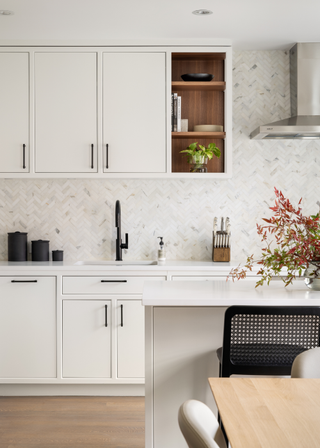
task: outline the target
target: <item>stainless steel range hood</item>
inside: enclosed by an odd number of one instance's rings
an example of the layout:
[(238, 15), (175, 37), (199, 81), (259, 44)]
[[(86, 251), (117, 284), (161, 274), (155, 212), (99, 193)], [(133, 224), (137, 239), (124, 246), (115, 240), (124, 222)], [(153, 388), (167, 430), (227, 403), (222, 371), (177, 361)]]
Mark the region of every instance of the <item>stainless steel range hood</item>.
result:
[(291, 117), (286, 119), (260, 126), (250, 134), (250, 138), (255, 139), (320, 139), (320, 43), (297, 43), (290, 51), (290, 87)]

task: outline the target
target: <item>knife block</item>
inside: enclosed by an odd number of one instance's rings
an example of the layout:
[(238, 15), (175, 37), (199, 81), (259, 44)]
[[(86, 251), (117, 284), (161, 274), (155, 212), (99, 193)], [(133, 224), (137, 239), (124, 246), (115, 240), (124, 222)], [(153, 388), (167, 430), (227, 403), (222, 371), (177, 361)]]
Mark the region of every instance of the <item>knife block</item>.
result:
[(215, 247), (215, 238), (213, 235), (213, 242), (212, 257), (212, 261), (217, 262), (229, 262), (230, 260), (230, 256), (231, 250), (230, 246), (228, 247)]
[(230, 260), (230, 247), (220, 248), (213, 247), (212, 256), (212, 261), (217, 262), (229, 262)]

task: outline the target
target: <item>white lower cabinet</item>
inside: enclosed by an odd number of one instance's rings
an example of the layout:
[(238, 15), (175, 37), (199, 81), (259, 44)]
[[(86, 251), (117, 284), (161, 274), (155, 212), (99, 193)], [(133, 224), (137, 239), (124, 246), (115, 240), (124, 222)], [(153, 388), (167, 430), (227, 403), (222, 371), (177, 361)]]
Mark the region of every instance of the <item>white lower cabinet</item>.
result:
[(86, 378), (111, 378), (111, 327), (112, 323), (111, 314), (111, 301), (95, 300), (65, 300), (63, 303), (63, 377)]
[(172, 277), (172, 281), (212, 281), (226, 280), (226, 275), (216, 276), (207, 276), (209, 275), (203, 276), (181, 276), (175, 275), (173, 276)]
[(56, 378), (57, 374), (56, 359), (56, 277), (17, 277), (0, 277), (0, 378), (6, 379)]
[[(186, 277), (186, 276), (173, 275), (172, 277), (172, 281), (221, 281), (226, 281), (227, 275), (229, 274), (225, 273), (227, 274), (215, 275), (211, 275), (213, 276), (206, 275), (200, 276), (194, 275)], [(241, 280), (250, 281), (257, 281), (257, 277), (253, 275), (252, 276), (248, 275), (245, 279)], [(228, 281), (232, 281), (231, 277)]]
[(64, 276), (62, 282), (62, 377), (76, 379), (81, 378), (88, 382), (95, 379), (104, 379), (109, 384), (143, 384), (145, 375), (145, 356), (144, 315), (145, 311), (142, 301), (143, 284), (147, 280), (166, 280), (165, 276), (150, 276), (120, 275), (117, 271), (116, 275), (104, 275)]
[(82, 300), (63, 300), (63, 356), (62, 369), (64, 378), (112, 378), (112, 359), (116, 367), (115, 378), (137, 378), (144, 379), (144, 308), (141, 300), (134, 297), (123, 296), (119, 298), (114, 296), (107, 300), (98, 300), (94, 299)]
[(145, 364), (144, 335), (144, 308), (141, 300), (127, 300), (117, 300), (116, 310), (117, 320), (117, 374), (119, 378), (144, 378)]

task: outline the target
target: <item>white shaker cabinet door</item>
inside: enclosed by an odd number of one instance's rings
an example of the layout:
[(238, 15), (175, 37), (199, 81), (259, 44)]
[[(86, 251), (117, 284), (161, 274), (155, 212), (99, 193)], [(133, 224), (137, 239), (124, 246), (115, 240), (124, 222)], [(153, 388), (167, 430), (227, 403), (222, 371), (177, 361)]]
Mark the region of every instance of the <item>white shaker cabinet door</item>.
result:
[(0, 55), (0, 172), (5, 173), (10, 173), (29, 172), (29, 58), (28, 53), (18, 53), (1, 52)]
[(0, 378), (56, 378), (56, 367), (56, 277), (0, 277)]
[(103, 132), (104, 172), (108, 173), (164, 173), (166, 169), (166, 74), (165, 53), (127, 53), (103, 53)]
[(50, 53), (35, 53), (35, 172), (40, 173), (97, 173), (97, 75), (96, 71), (97, 59), (96, 53), (56, 52)]
[(111, 327), (112, 323), (111, 314), (111, 301), (87, 300), (65, 300), (63, 303), (63, 377), (84, 378), (111, 378)]
[(118, 354), (117, 352), (118, 362), (117, 369), (119, 378), (144, 378), (145, 374), (144, 347), (144, 308), (141, 300), (118, 300), (116, 312), (117, 314), (117, 322)]

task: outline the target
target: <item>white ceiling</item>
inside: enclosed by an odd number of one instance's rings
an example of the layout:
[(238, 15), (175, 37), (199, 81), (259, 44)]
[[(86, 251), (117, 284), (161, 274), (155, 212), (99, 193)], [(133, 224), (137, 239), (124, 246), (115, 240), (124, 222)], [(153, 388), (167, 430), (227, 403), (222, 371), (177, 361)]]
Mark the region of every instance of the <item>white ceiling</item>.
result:
[[(320, 0), (223, 0), (50, 0), (0, 0), (0, 10), (13, 10), (14, 16), (0, 16), (0, 44), (15, 44), (60, 43), (100, 44), (111, 39), (129, 41), (142, 40), (148, 42), (159, 39), (224, 39), (239, 50), (266, 50), (290, 48), (295, 42), (320, 42)], [(194, 16), (191, 11), (204, 8), (212, 10), (214, 14), (206, 16)]]

